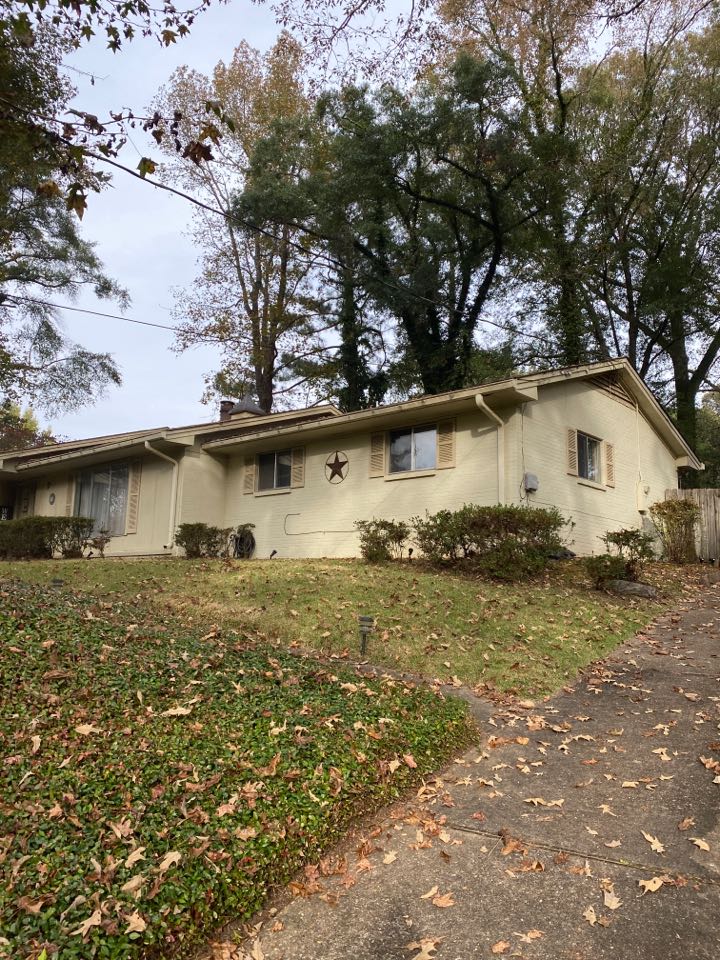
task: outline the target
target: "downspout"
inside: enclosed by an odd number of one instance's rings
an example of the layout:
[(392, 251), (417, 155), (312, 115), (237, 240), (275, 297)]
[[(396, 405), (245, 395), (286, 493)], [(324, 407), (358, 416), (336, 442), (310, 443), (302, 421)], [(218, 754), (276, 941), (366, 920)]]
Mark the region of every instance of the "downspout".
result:
[(177, 500), (178, 483), (179, 463), (178, 461), (152, 447), (150, 441), (145, 440), (144, 446), (149, 452), (166, 461), (173, 465), (173, 473), (171, 487), (169, 527), (168, 536), (168, 541), (164, 548), (172, 550), (174, 542)]
[(475, 395), (475, 402), (477, 406), (496, 426), (497, 456), (497, 470), (498, 504), (501, 505), (505, 502), (505, 455), (504, 432), (505, 423), (502, 418), (495, 413), (486, 403), (483, 396), (480, 394)]

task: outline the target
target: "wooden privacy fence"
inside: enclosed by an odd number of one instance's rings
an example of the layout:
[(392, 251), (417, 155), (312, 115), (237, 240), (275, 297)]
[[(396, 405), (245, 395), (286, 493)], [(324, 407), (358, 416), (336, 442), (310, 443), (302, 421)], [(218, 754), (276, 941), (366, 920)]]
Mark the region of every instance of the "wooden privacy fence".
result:
[(666, 499), (685, 499), (694, 501), (700, 509), (701, 513), (696, 540), (696, 548), (699, 559), (707, 560), (720, 558), (720, 489), (714, 488), (700, 489), (666, 490)]

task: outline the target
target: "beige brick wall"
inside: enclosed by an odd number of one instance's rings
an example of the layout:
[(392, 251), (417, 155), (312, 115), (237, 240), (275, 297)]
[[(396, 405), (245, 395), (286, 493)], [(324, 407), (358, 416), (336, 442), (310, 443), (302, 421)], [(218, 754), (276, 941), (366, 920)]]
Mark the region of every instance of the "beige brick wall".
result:
[[(571, 536), (571, 549), (581, 554), (604, 552), (604, 546), (598, 538), (609, 530), (642, 526), (643, 517), (638, 508), (639, 485), (649, 485), (649, 493), (642, 495), (645, 506), (664, 498), (665, 490), (678, 486), (674, 456), (647, 421), (632, 408), (584, 382), (570, 381), (540, 388), (538, 400), (527, 404), (511, 420), (508, 431), (512, 436), (515, 464), (508, 477), (512, 502), (521, 502), (519, 490), (524, 470), (536, 473), (540, 482), (540, 490), (525, 501), (540, 506), (555, 505), (576, 524)], [(569, 426), (612, 443), (615, 451), (615, 487), (596, 488), (567, 473), (566, 439)]]
[[(172, 476), (172, 466), (156, 457), (149, 456), (142, 459), (137, 533), (114, 537), (106, 549), (106, 556), (127, 556), (151, 554), (169, 554), (169, 550), (163, 549), (168, 539)], [(34, 512), (37, 516), (66, 516), (66, 504), (69, 484), (73, 483), (72, 476), (65, 470), (37, 479)], [(74, 484), (70, 491), (72, 506), (74, 510)], [(54, 503), (50, 504), (51, 494), (54, 494)]]
[[(341, 436), (306, 444), (305, 487), (269, 494), (243, 495), (243, 458), (234, 456), (228, 462), (225, 525), (254, 522), (258, 557), (267, 557), (273, 549), (282, 557), (339, 557), (357, 555), (357, 538), (353, 523), (355, 519), (384, 518), (405, 519), (444, 508), (455, 509), (468, 502), (497, 503), (496, 430), (480, 412), (475, 414), (461, 414), (456, 419), (456, 464), (454, 468), (436, 470), (421, 476), (406, 474), (398, 478), (369, 477), (370, 433)], [(325, 478), (325, 461), (337, 450), (346, 455), (350, 465), (347, 479), (335, 486)]]

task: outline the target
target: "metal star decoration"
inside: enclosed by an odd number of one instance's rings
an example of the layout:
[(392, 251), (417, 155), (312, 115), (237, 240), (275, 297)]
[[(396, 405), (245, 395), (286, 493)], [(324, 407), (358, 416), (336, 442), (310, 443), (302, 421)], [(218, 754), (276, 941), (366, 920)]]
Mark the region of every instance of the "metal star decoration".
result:
[(329, 456), (325, 464), (327, 480), (331, 483), (338, 483), (343, 481), (347, 474), (348, 460), (346, 456), (339, 451), (335, 451), (334, 455)]

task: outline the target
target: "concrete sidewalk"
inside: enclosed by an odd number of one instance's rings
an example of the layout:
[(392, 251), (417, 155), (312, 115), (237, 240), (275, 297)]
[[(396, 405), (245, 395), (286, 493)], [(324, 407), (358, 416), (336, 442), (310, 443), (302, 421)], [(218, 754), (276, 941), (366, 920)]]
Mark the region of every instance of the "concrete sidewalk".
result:
[(482, 745), (467, 752), (421, 790), (416, 801), (389, 810), (377, 830), (345, 854), (307, 871), (305, 882), (295, 886), (300, 895), (263, 923), (256, 940), (236, 955), (275, 960), (459, 960), (499, 956), (546, 960), (716, 960), (720, 953), (720, 589), (716, 584), (587, 672), (575, 687), (532, 709), (501, 709), (484, 727)]

